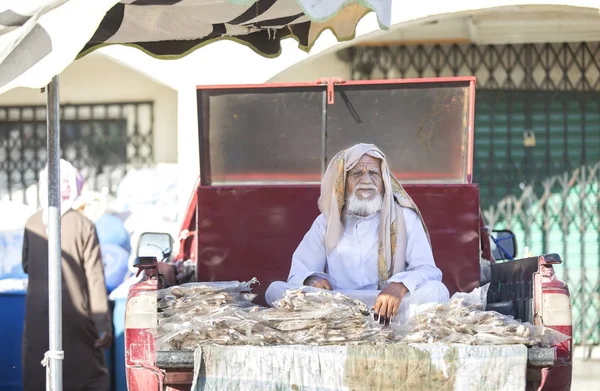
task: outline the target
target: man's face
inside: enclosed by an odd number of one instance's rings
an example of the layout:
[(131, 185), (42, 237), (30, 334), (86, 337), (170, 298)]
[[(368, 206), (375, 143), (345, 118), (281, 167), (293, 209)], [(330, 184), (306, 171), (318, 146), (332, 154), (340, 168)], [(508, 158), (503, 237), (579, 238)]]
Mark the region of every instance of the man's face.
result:
[(381, 196), (384, 188), (381, 172), (381, 162), (380, 160), (368, 155), (364, 155), (352, 169), (348, 172), (346, 182), (346, 197), (348, 198), (354, 196), (361, 201), (371, 201)]
[(61, 189), (60, 187), (61, 194), (61, 198), (64, 202), (64, 200), (68, 200), (71, 196), (71, 188), (69, 178), (66, 176), (61, 176), (60, 180), (61, 182)]

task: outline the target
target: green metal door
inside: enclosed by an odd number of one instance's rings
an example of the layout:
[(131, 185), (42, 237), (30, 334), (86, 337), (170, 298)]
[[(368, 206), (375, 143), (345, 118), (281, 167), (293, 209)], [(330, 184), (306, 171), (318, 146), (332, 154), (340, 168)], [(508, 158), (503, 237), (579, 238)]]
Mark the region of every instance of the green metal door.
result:
[(525, 245), (535, 254), (556, 252), (562, 256), (564, 264), (557, 268), (560, 278), (568, 282), (572, 297), (575, 344), (600, 344), (599, 312), (600, 304), (600, 232), (598, 223), (600, 207), (598, 185), (600, 177), (600, 93), (565, 92), (478, 91), (476, 106), (475, 167), (474, 179), (481, 184), (482, 205), (488, 221), (497, 228), (509, 227), (516, 233), (521, 251)]

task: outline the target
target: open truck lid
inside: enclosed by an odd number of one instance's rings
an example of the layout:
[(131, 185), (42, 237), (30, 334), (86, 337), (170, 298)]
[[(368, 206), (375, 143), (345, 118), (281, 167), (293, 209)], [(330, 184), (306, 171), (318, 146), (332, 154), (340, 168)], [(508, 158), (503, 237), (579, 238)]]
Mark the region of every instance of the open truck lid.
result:
[(197, 90), (201, 180), (203, 185), (267, 184), (288, 183), (319, 183), (328, 163), (336, 153), (357, 143), (373, 143), (385, 153), (391, 168), (402, 183), (471, 183), (472, 177), (475, 77), (455, 77), (448, 78), (342, 82), (329, 79), (314, 83), (223, 86), (200, 86)]

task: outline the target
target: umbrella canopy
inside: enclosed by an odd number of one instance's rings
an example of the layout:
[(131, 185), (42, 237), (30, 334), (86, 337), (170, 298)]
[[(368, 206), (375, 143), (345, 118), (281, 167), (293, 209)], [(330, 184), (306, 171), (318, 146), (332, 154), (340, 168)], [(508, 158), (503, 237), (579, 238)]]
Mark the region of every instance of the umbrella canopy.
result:
[(41, 88), (49, 83), (53, 76), (60, 74), (73, 60), (105, 45), (122, 44), (137, 47), (153, 57), (168, 59), (180, 58), (209, 43), (223, 39), (228, 39), (244, 44), (262, 56), (275, 57), (281, 53), (281, 39), (292, 37), (297, 40), (300, 48), (308, 52), (322, 31), (330, 29), (339, 41), (353, 39), (357, 22), (366, 14), (375, 10), (381, 28), (388, 29), (390, 22), (392, 0), (215, 0), (8, 0), (0, 1), (0, 94), (15, 87)]

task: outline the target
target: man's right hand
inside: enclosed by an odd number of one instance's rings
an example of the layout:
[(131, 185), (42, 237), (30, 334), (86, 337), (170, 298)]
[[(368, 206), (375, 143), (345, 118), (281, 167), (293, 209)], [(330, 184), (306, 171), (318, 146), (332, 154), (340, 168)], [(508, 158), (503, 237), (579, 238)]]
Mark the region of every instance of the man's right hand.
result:
[(304, 281), (304, 285), (310, 286), (316, 288), (328, 290), (332, 290), (332, 288), (328, 280), (325, 278), (317, 276), (312, 276), (308, 278)]

